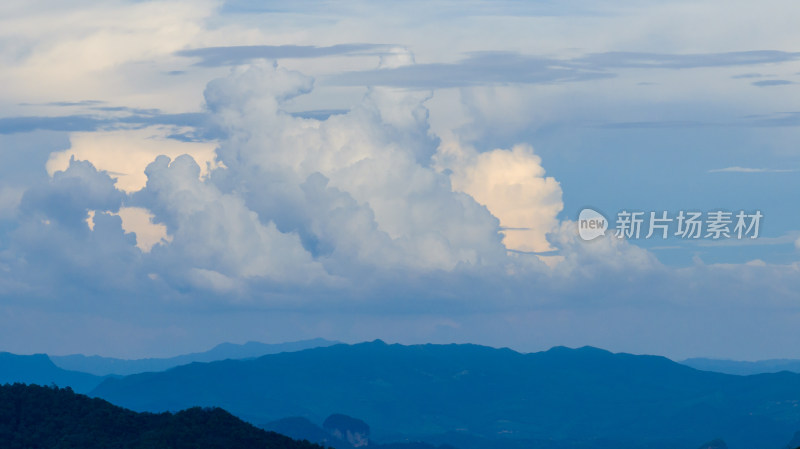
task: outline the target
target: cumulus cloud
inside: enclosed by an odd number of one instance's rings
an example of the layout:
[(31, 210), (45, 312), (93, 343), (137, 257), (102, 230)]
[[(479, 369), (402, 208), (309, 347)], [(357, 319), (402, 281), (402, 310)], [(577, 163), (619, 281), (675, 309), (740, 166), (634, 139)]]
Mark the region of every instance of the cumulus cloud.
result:
[(576, 276), (584, 276), (590, 278), (601, 278), (605, 275), (613, 274), (625, 277), (637, 277), (664, 267), (651, 252), (630, 243), (626, 240), (618, 238), (608, 231), (605, 235), (590, 241), (584, 241), (579, 237), (577, 223), (566, 219), (558, 225), (549, 236), (555, 246), (559, 248), (562, 256), (561, 262), (557, 266), (557, 272), (567, 277)]
[[(120, 218), (110, 213), (118, 211), (124, 200), (124, 194), (114, 188), (113, 179), (107, 174), (96, 170), (91, 163), (72, 159), (65, 171), (56, 171), (49, 182), (35, 186), (25, 192), (20, 202), (18, 225), (11, 233), (11, 242), (5, 252), (5, 259), (13, 279), (21, 283), (11, 293), (57, 298), (68, 297), (75, 291), (85, 293), (94, 289), (109, 292), (136, 290), (137, 267), (140, 253), (135, 247), (135, 235), (123, 231)], [(93, 228), (86, 225), (91, 211), (100, 211), (93, 214)]]
[[(302, 301), (300, 291), (306, 288), (344, 293), (360, 289), (370, 295), (388, 288), (409, 294), (432, 285), (442, 275), (457, 286), (454, 291), (485, 290), (487, 275), (544, 271), (539, 261), (510, 258), (507, 249), (548, 250), (545, 235), (556, 227), (555, 217), (562, 207), (558, 182), (545, 176), (540, 160), (527, 145), (484, 153), (464, 152), (447, 167), (441, 165), (443, 145), (430, 130), (425, 103), (432, 94), (385, 88), (368, 89), (361, 102), (350, 111), (320, 119), (298, 117), (283, 110), (286, 102), (313, 89), (313, 78), (267, 63), (233, 69), (229, 76), (209, 82), (205, 95), (207, 108), (221, 136), (217, 147), (170, 140), (164, 127), (73, 134), (70, 149), (52, 154), (48, 162), (49, 182), (26, 191), (18, 205), (26, 227), (17, 230), (17, 267), (32, 254), (67, 264), (70, 258), (82, 259), (74, 267), (103, 274), (134, 291), (168, 289), (167, 297), (189, 293), (268, 303), (293, 298)], [(400, 51), (393, 65), (413, 60)], [(47, 243), (34, 241), (36, 232), (48, 233)], [(83, 276), (84, 288), (93, 288), (94, 278)], [(399, 285), (412, 278), (419, 286)], [(95, 270), (108, 257), (116, 260)]]
[[(726, 266), (701, 264), (680, 270), (662, 265), (650, 251), (611, 236), (585, 242), (578, 237), (575, 223), (557, 219), (563, 208), (562, 188), (530, 145), (520, 144), (505, 148), (479, 149), (458, 141), (457, 131), (443, 137), (432, 132), (426, 105), (433, 93), (380, 87), (366, 90), (360, 103), (349, 111), (321, 118), (298, 117), (286, 111), (287, 103), (314, 90), (314, 79), (270, 63), (233, 69), (228, 76), (210, 82), (205, 92), (206, 106), (219, 138), (214, 147), (174, 144), (161, 127), (73, 136), (71, 149), (51, 156), (50, 177), (9, 201), (17, 226), (0, 241), (0, 283), (3, 298), (46, 298), (69, 308), (82, 301), (85, 309), (124, 303), (118, 310), (143, 309), (172, 301), (183, 312), (197, 303), (223, 310), (262, 307), (271, 312), (228, 321), (230, 329), (268, 317), (274, 325), (288, 327), (274, 310), (355, 312), (383, 331), (392, 312), (406, 311), (409, 322), (444, 321), (453, 329), (484, 326), (506, 332), (534, 335), (544, 326), (565, 328), (582, 322), (601, 334), (610, 322), (629, 332), (665, 304), (691, 305), (709, 310), (737, 294), (735, 307), (747, 308), (766, 291), (776, 292), (771, 304), (787, 308), (797, 282), (797, 267), (759, 264)], [(340, 329), (352, 320), (305, 315), (290, 322), (318, 335), (330, 324)], [(140, 174), (139, 183), (124, 184), (118, 171)], [(412, 61), (401, 52), (391, 65)], [(153, 326), (144, 311), (138, 321)], [(604, 318), (600, 326), (594, 313), (599, 308)], [(114, 159), (131, 154), (124, 166)], [(626, 308), (624, 315), (615, 315), (615, 308)], [(363, 332), (372, 324), (358, 323)]]
[[(428, 96), (417, 93), (378, 89), (370, 90), (359, 105), (347, 114), (332, 116), (323, 121), (295, 117), (281, 110), (281, 102), (310, 90), (312, 81), (298, 73), (263, 65), (235, 71), (230, 78), (211, 82), (206, 92), (207, 102), (228, 134), (218, 150), (219, 160), (226, 168), (215, 173), (213, 179), (228, 188), (243, 192), (248, 206), (264, 220), (274, 220), (280, 229), (305, 235), (311, 249), (349, 247), (354, 253), (369, 257), (350, 262), (377, 266), (453, 270), (458, 264), (496, 264), (503, 256), (497, 220), (472, 198), (452, 190), (448, 177), (429, 166), (437, 143), (427, 132), (427, 111), (421, 104)], [(319, 203), (320, 197), (335, 198), (335, 203), (350, 209), (351, 214), (327, 207), (308, 207), (308, 203)], [(329, 232), (332, 227), (362, 229), (362, 236)], [(319, 236), (314, 230), (326, 231)], [(341, 222), (352, 218), (352, 223)]]
[(65, 169), (71, 158), (92, 161), (94, 166), (111, 174), (116, 178), (116, 188), (126, 192), (133, 192), (142, 188), (146, 182), (145, 167), (159, 155), (166, 155), (173, 158), (188, 153), (201, 164), (201, 173), (206, 176), (210, 168), (215, 167), (215, 146), (213, 142), (187, 142), (169, 138), (170, 135), (180, 132), (180, 128), (165, 126), (150, 126), (145, 128), (89, 132), (75, 132), (70, 135), (70, 148), (63, 151), (52, 153), (46, 165), (49, 174)]
[(451, 166), (453, 187), (470, 195), (477, 201), (486, 206), (493, 215), (499, 218), (505, 236), (503, 241), (506, 247), (513, 250), (539, 252), (553, 250), (545, 235), (555, 230), (558, 225), (557, 215), (563, 208), (560, 185), (554, 178), (545, 176), (545, 171), (541, 164), (541, 159), (533, 153), (533, 149), (526, 145), (518, 145), (509, 150), (498, 149), (478, 154), (473, 151), (464, 157), (463, 152)]
[(24, 213), (31, 214), (42, 213), (42, 221), (55, 221), (67, 227), (73, 227), (81, 225), (87, 219), (89, 210), (118, 211), (123, 201), (123, 194), (115, 189), (113, 179), (106, 173), (100, 172), (89, 162), (77, 160), (72, 156), (66, 169), (54, 172), (50, 184), (37, 186), (29, 190), (23, 195), (21, 207)]
[[(400, 307), (420, 307), (407, 299), (424, 296), (426, 309), (476, 301), (469, 307), (489, 309), (576, 300), (600, 292), (618, 300), (635, 299), (645, 286), (663, 285), (662, 297), (677, 290), (670, 286), (683, 275), (690, 285), (693, 277), (663, 267), (653, 254), (626, 241), (609, 237), (587, 242), (578, 239), (574, 223), (557, 219), (563, 207), (561, 184), (546, 173), (542, 159), (526, 144), (480, 151), (451, 134), (442, 139), (431, 131), (426, 103), (433, 93), (382, 87), (367, 89), (360, 103), (347, 112), (320, 118), (303, 118), (285, 111), (288, 101), (313, 91), (314, 79), (267, 62), (233, 69), (228, 76), (209, 82), (205, 94), (207, 110), (220, 137), (215, 147), (173, 144), (160, 127), (73, 136), (71, 149), (51, 156), (49, 182), (27, 190), (19, 201), (20, 226), (14, 231), (14, 245), (5, 249), (2, 261), (8, 272), (29, 285), (47, 285), (40, 280), (52, 277), (76, 290), (126, 292), (127, 297), (158, 291), (160, 298), (209, 299), (270, 305), (305, 304), (312, 298), (331, 297), (339, 301), (381, 297)], [(139, 183), (123, 184), (117, 171), (142, 174)], [(106, 147), (114, 155), (134, 154), (124, 167), (101, 151)], [(398, 50), (398, 57), (385, 63), (394, 67), (414, 60)], [(740, 275), (715, 267), (702, 269), (722, 278)], [(133, 136), (131, 147), (113, 147)], [(530, 253), (549, 252), (545, 261)]]
[(183, 155), (172, 161), (166, 156), (160, 156), (147, 167), (148, 185), (136, 196), (154, 212), (156, 220), (165, 224), (172, 240), (167, 244), (153, 249), (152, 253), (159, 264), (168, 263), (178, 268), (167, 271), (183, 276), (186, 269), (190, 280), (200, 279), (216, 288), (240, 279), (259, 278), (285, 282), (306, 281), (325, 275), (322, 269), (303, 248), (297, 235), (278, 231), (273, 222), (262, 223), (256, 214), (247, 208), (239, 196), (221, 193), (215, 186), (200, 179), (200, 167), (189, 155)]

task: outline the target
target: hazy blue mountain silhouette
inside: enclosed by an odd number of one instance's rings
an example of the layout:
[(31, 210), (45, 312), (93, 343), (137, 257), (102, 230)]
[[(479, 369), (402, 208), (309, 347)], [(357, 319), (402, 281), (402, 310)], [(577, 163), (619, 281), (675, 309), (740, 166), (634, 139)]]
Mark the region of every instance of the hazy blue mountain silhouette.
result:
[(49, 385), (54, 384), (61, 387), (70, 387), (77, 392), (87, 393), (97, 386), (104, 378), (85, 373), (66, 370), (58, 367), (45, 354), (25, 355), (18, 355), (0, 351), (0, 385), (8, 383), (23, 383), (43, 385)]
[(317, 422), (332, 413), (340, 412), (369, 422), (375, 440), (401, 437), (438, 444), (449, 443), (462, 449), (534, 447), (693, 448), (719, 437), (724, 438), (730, 449), (783, 448), (800, 426), (800, 375), (789, 373), (737, 376), (696, 370), (661, 357), (617, 354), (589, 347), (574, 349), (559, 347), (540, 353), (527, 354), (473, 345), (390, 345), (377, 341), (355, 345), (341, 345), (265, 356), (258, 359), (191, 364), (160, 373), (147, 373), (103, 381), (92, 393), (133, 410), (152, 411), (176, 410), (194, 406), (218, 406), (259, 425), (288, 416), (303, 416)]
[[(276, 432), (290, 437), (294, 439), (305, 440), (338, 449), (340, 448), (330, 442), (331, 436), (323, 429), (306, 418), (302, 417), (288, 417), (278, 420), (269, 422), (261, 426), (263, 429)], [(343, 444), (340, 446), (348, 449), (353, 446), (347, 444)]]
[(322, 447), (306, 442), (292, 440), (285, 436), (259, 429), (240, 420), (222, 409), (189, 409), (173, 414), (139, 414), (113, 405), (105, 401), (76, 394), (72, 390), (15, 384), (0, 386), (0, 446), (4, 449), (113, 449), (323, 449)]
[(790, 359), (774, 359), (750, 362), (719, 359), (701, 358), (692, 358), (681, 361), (680, 363), (700, 370), (717, 372), (736, 375), (750, 375), (768, 373), (777, 373), (783, 371), (788, 371), (796, 373), (800, 373), (800, 360)]
[(126, 375), (154, 371), (163, 371), (178, 366), (196, 362), (209, 362), (230, 359), (243, 359), (259, 357), (263, 355), (297, 351), (312, 348), (329, 346), (339, 343), (319, 338), (314, 339), (276, 344), (268, 344), (256, 342), (250, 342), (243, 344), (222, 343), (208, 351), (188, 354), (167, 358), (124, 359), (96, 356), (77, 355), (57, 356), (50, 356), (51, 360), (58, 366), (65, 369), (84, 372), (102, 376), (111, 374)]
[[(353, 445), (331, 433), (330, 430), (318, 425), (303, 417), (290, 417), (271, 422), (260, 427), (299, 440), (306, 440), (327, 447), (331, 447), (335, 449), (356, 449)], [(422, 442), (417, 442), (401, 441), (381, 444), (371, 440), (367, 448), (374, 449), (457, 449), (452, 446), (447, 445), (437, 446)], [(330, 422), (331, 417), (328, 417), (325, 422)]]

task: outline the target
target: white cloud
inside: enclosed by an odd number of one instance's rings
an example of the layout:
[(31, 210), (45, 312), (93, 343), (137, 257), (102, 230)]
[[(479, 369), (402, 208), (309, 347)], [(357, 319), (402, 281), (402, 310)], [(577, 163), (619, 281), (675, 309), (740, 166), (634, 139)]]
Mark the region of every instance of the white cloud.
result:
[(467, 193), (480, 203), (485, 205), (493, 215), (499, 218), (500, 224), (504, 229), (504, 244), (508, 249), (538, 252), (553, 250), (545, 235), (558, 227), (557, 215), (563, 208), (560, 185), (554, 178), (545, 176), (545, 171), (541, 164), (541, 159), (533, 153), (533, 149), (526, 145), (517, 145), (509, 150), (498, 149), (478, 154), (473, 151), (469, 154), (463, 155), (467, 150), (461, 150), (461, 160), (447, 167), (453, 171), (451, 177), (454, 189)]
[[(517, 301), (515, 291), (534, 288), (543, 298), (570, 297), (594, 285), (605, 290), (627, 284), (634, 292), (643, 280), (663, 282), (675, 276), (649, 252), (625, 241), (608, 237), (587, 243), (578, 238), (572, 222), (559, 223), (557, 216), (563, 207), (559, 182), (547, 176), (541, 158), (527, 145), (481, 152), (457, 142), (457, 132), (450, 132), (442, 143), (431, 134), (426, 104), (432, 93), (371, 88), (350, 112), (319, 120), (294, 117), (283, 110), (289, 100), (312, 91), (313, 79), (269, 63), (234, 69), (230, 76), (210, 82), (206, 94), (209, 112), (223, 134), (217, 148), (166, 139), (168, 127), (74, 134), (70, 150), (54, 155), (48, 164), (53, 189), (28, 192), (20, 207), (25, 214), (49, 220), (62, 236), (74, 227), (76, 245), (84, 243), (85, 268), (108, 254), (98, 247), (104, 238), (112, 239), (114, 250), (137, 262), (126, 269), (147, 286), (265, 303), (303, 296), (270, 294), (271, 289), (294, 291), (302, 285), (338, 293), (355, 288), (363, 294), (391, 289), (397, 296), (430, 288), (439, 275), (451, 280), (456, 291), (497, 291), (495, 283), (504, 283), (509, 295), (497, 299), (499, 308)], [(86, 158), (107, 172), (141, 173), (137, 182), (123, 183), (74, 158)], [(555, 250), (543, 259), (525, 254), (508, 253), (507, 249), (538, 252)], [(56, 169), (65, 157), (73, 158), (64, 172)], [(422, 275), (425, 280), (398, 286)], [(93, 228), (85, 226), (91, 210)]]
[(207, 175), (209, 170), (217, 165), (215, 159), (215, 144), (211, 142), (189, 142), (170, 139), (168, 135), (175, 134), (181, 130), (172, 127), (164, 126), (151, 126), (146, 128), (72, 133), (70, 137), (71, 145), (69, 149), (51, 154), (46, 166), (48, 173), (52, 176), (54, 172), (66, 169), (71, 158), (90, 161), (97, 169), (109, 172), (116, 180), (116, 187), (126, 192), (131, 192), (141, 189), (146, 184), (145, 167), (159, 155), (166, 155), (172, 158), (185, 154), (191, 155), (201, 165), (201, 175)]
[(652, 252), (631, 243), (624, 239), (617, 238), (612, 232), (590, 241), (585, 241), (579, 237), (577, 223), (565, 219), (549, 236), (553, 245), (559, 248), (561, 257), (560, 263), (556, 264), (554, 272), (568, 279), (575, 277), (584, 277), (592, 279), (597, 279), (613, 273), (614, 278), (631, 279), (647, 273), (652, 273), (662, 271), (666, 269), (658, 260)]
[[(491, 296), (494, 302), (484, 307), (502, 309), (524, 301), (567, 304), (584, 294), (620, 292), (608, 301), (630, 301), (651, 284), (671, 285), (683, 275), (688, 286), (696, 284), (695, 272), (679, 273), (661, 265), (653, 254), (624, 240), (605, 238), (586, 243), (577, 237), (573, 222), (558, 223), (557, 215), (563, 207), (560, 184), (545, 172), (544, 163), (527, 144), (482, 153), (458, 140), (458, 131), (443, 132), (443, 142), (431, 133), (426, 105), (432, 93), (370, 88), (352, 111), (320, 120), (294, 117), (282, 110), (291, 99), (312, 92), (312, 78), (271, 64), (256, 64), (209, 83), (206, 95), (208, 109), (222, 133), (217, 148), (165, 138), (173, 129), (162, 127), (74, 134), (71, 149), (51, 156), (49, 186), (27, 191), (19, 207), (30, 228), (19, 231), (14, 250), (21, 260), (55, 260), (97, 273), (76, 278), (90, 286), (101, 276), (122, 279), (104, 288), (128, 288), (128, 294), (156, 289), (163, 298), (185, 295), (268, 304), (307, 301), (306, 287), (342, 300), (345, 296), (407, 298), (424, 291), (429, 300)], [(137, 174), (137, 182), (124, 183), (96, 169)], [(724, 279), (741, 275), (719, 267), (701, 267), (702, 271)], [(555, 250), (543, 260), (527, 254), (509, 253), (507, 249), (537, 252)], [(49, 236), (45, 248), (33, 235), (43, 232)], [(97, 166), (72, 159), (61, 172), (65, 158), (86, 158)], [(97, 268), (109, 256), (121, 262)], [(662, 299), (681, 288), (673, 287), (658, 294)], [(535, 292), (535, 298), (520, 298), (522, 292)], [(91, 229), (85, 223), (92, 210)]]
[[(310, 81), (298, 73), (263, 65), (235, 71), (229, 78), (210, 82), (206, 95), (209, 106), (228, 133), (218, 152), (220, 161), (227, 167), (220, 175), (234, 184), (227, 187), (245, 192), (248, 205), (264, 219), (274, 219), (280, 227), (313, 234), (312, 228), (326, 231), (322, 247), (350, 247), (354, 253), (371, 257), (351, 262), (412, 268), (453, 270), (458, 264), (495, 264), (504, 257), (496, 220), (470, 197), (453, 192), (446, 176), (429, 167), (436, 143), (428, 134), (427, 115), (422, 103), (429, 95), (397, 90), (371, 89), (361, 103), (347, 114), (332, 116), (324, 121), (296, 118), (281, 111), (281, 102), (310, 90)], [(354, 210), (353, 223), (345, 223), (337, 210), (311, 209), (304, 202), (318, 201), (310, 195), (323, 195), (340, 200)], [(329, 233), (334, 228), (357, 227), (371, 237)], [(327, 180), (312, 190), (300, 188), (317, 173)], [(383, 247), (373, 246), (382, 241)]]
[[(121, 218), (112, 214), (118, 211), (125, 196), (114, 188), (112, 179), (106, 174), (98, 171), (88, 162), (72, 160), (66, 170), (54, 173), (53, 177), (27, 190), (21, 200), (16, 227), (10, 231), (11, 240), (5, 251), (5, 259), (9, 266), (8, 273), (17, 285), (6, 294), (22, 294), (28, 297), (61, 298), (77, 293), (83, 295), (90, 291), (103, 291), (107, 294), (128, 294), (131, 290), (140, 288), (138, 281), (141, 252), (135, 248), (134, 235), (125, 233), (121, 225)], [(92, 228), (86, 225), (91, 211), (98, 211), (92, 214)]]
[[(172, 239), (168, 244), (154, 248), (152, 253), (159, 261), (174, 264), (166, 271), (165, 275), (186, 276), (191, 281), (199, 279), (211, 280), (216, 289), (220, 284), (219, 280), (229, 278), (237, 279), (260, 278), (289, 283), (323, 280), (328, 277), (322, 268), (302, 246), (297, 234), (280, 232), (272, 222), (261, 222), (255, 212), (247, 208), (240, 197), (220, 192), (216, 187), (200, 179), (200, 168), (190, 156), (184, 155), (172, 161), (166, 156), (160, 156), (147, 167), (148, 183), (140, 196), (154, 213), (156, 220), (165, 224)], [(211, 271), (220, 275), (210, 275)]]
[(8, 42), (18, 50), (0, 54), (5, 63), (0, 66), (0, 79), (7, 88), (0, 92), (0, 99), (12, 103), (94, 99), (98, 97), (131, 106), (151, 107), (161, 99), (178, 97), (188, 86), (161, 76), (161, 87), (151, 79), (153, 74), (138, 74), (149, 83), (144, 91), (139, 89), (141, 80), (131, 79), (131, 75), (145, 66), (169, 67), (173, 53), (204, 37), (204, 22), (217, 7), (217, 1), (198, 1), (131, 2), (113, 1), (100, 4), (67, 5), (61, 2), (38, 1), (14, 7), (6, 14), (0, 14), (0, 41)]

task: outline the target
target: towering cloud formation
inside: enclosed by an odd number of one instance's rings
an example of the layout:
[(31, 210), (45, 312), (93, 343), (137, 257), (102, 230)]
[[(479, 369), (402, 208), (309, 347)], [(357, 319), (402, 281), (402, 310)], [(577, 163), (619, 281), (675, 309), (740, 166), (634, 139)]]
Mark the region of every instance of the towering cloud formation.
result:
[(362, 103), (347, 114), (331, 116), (324, 121), (294, 117), (280, 110), (283, 102), (310, 89), (312, 81), (298, 73), (263, 65), (236, 71), (231, 77), (210, 83), (206, 93), (207, 102), (227, 136), (218, 150), (219, 160), (226, 167), (213, 173), (211, 180), (228, 190), (240, 193), (248, 208), (256, 212), (262, 221), (273, 221), (281, 231), (301, 235), (307, 250), (333, 270), (352, 264), (416, 270), (452, 270), (460, 264), (483, 265), (500, 263), (506, 255), (498, 231), (498, 220), (471, 197), (452, 190), (448, 177), (431, 168), (430, 160), (437, 143), (427, 132), (427, 117), (420, 94), (371, 89), (365, 96)]
[[(7, 282), (3, 290), (6, 294), (24, 298), (32, 296), (50, 298), (95, 290), (116, 291), (134, 288), (138, 269), (141, 265), (141, 253), (135, 246), (135, 236), (122, 230), (120, 217), (110, 214), (118, 211), (124, 200), (124, 194), (114, 188), (114, 180), (105, 173), (98, 172), (89, 162), (71, 159), (66, 170), (57, 172), (46, 184), (38, 185), (26, 191), (21, 200), (18, 226), (11, 232), (8, 246), (3, 253), (3, 280)], [(87, 222), (89, 211), (99, 211), (94, 214), (91, 228)]]
[[(209, 82), (205, 93), (206, 105), (219, 140), (215, 160), (210, 160), (204, 146), (197, 155), (163, 156), (145, 162), (139, 153), (124, 166), (130, 180), (140, 175), (147, 183), (137, 191), (130, 182), (122, 186), (90, 163), (75, 160), (51, 166), (51, 184), (30, 190), (20, 206), (32, 228), (82, 248), (58, 253), (66, 265), (70, 257), (81, 257), (86, 263), (74, 266), (125, 281), (135, 290), (152, 289), (180, 296), (184, 293), (269, 302), (278, 297), (305, 297), (302, 290), (352, 292), (354, 287), (383, 291), (408, 279), (428, 279), (420, 289), (430, 288), (432, 279), (459, 279), (454, 290), (466, 291), (485, 281), (487, 286), (514, 277), (530, 282), (549, 270), (534, 256), (509, 253), (551, 250), (548, 233), (570, 248), (568, 232), (559, 227), (557, 215), (562, 208), (560, 185), (551, 177), (546, 177), (539, 157), (526, 145), (480, 153), (474, 149), (441, 142), (430, 130), (425, 102), (432, 94), (387, 88), (368, 89), (361, 102), (350, 111), (321, 120), (297, 117), (284, 111), (287, 101), (312, 91), (314, 80), (300, 73), (263, 63), (234, 69), (229, 76)], [(54, 241), (32, 253), (33, 236), (20, 229), (18, 253), (36, 258), (60, 246)], [(131, 225), (130, 210), (146, 218), (151, 213), (154, 227)], [(394, 66), (413, 61), (401, 50), (382, 63)], [(104, 257), (125, 263), (104, 264)], [(72, 149), (57, 157), (78, 154)], [(91, 157), (99, 148), (82, 153)]]
[(541, 159), (533, 153), (532, 148), (526, 145), (518, 145), (510, 150), (499, 149), (479, 154), (473, 151), (469, 152), (463, 151), (453, 165), (452, 183), (455, 189), (466, 193), (485, 206), (497, 217), (504, 228), (504, 243), (508, 249), (523, 251), (548, 251), (553, 249), (546, 238), (546, 234), (556, 230), (558, 224), (557, 215), (563, 208), (560, 185), (553, 177), (545, 177), (545, 171), (541, 165)]

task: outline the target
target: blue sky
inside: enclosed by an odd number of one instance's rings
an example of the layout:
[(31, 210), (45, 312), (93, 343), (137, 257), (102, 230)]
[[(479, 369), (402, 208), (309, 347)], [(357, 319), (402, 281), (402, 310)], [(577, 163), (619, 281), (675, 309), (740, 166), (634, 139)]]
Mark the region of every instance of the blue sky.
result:
[[(91, 353), (131, 357), (169, 355), (206, 348), (222, 341), (281, 341), (321, 337), (353, 342), (377, 338), (401, 342), (474, 342), (531, 351), (558, 345), (594, 345), (617, 351), (663, 354), (675, 358), (710, 356), (746, 359), (796, 357), (800, 276), (800, 109), (800, 36), (795, 22), (800, 6), (778, 0), (757, 5), (745, 1), (553, 2), (322, 2), (174, 1), (52, 2), (44, 0), (0, 5), (0, 349), (16, 352)], [(612, 234), (617, 213), (621, 211), (762, 213), (758, 239), (616, 239)], [(584, 207), (602, 212), (613, 225), (606, 236), (589, 242), (578, 237), (576, 219)]]

